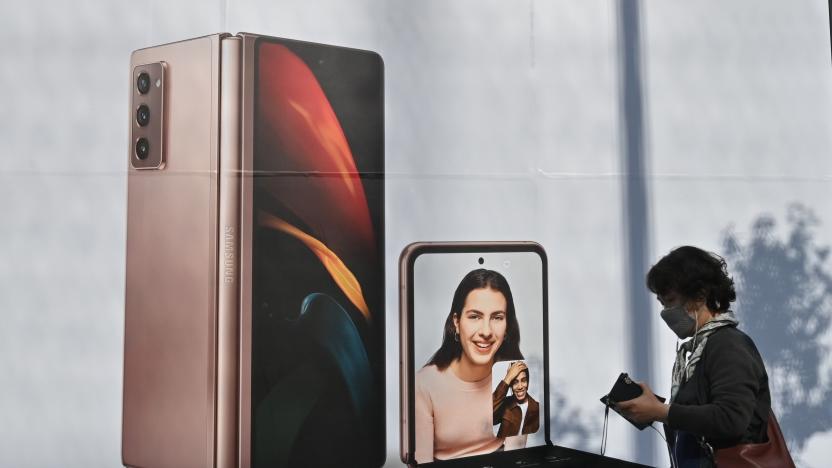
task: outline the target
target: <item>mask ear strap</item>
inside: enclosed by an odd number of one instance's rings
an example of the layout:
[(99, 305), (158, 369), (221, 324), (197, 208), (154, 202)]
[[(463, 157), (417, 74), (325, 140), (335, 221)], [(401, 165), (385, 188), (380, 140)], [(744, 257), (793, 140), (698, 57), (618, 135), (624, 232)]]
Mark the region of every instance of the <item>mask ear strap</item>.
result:
[(696, 347), (696, 341), (699, 329), (700, 328), (698, 322), (698, 308), (695, 312), (695, 331), (693, 339), (694, 339), (693, 343), (692, 352), (695, 351)]
[(695, 347), (695, 342), (696, 336), (698, 333), (699, 328), (698, 319), (698, 309), (693, 313), (695, 313), (694, 320), (695, 318), (695, 322), (694, 326), (695, 328), (694, 337), (694, 349)]
[[(691, 357), (696, 349), (696, 341), (699, 329), (698, 322), (698, 308), (695, 312), (695, 332), (693, 336), (692, 345), (690, 350)], [(687, 369), (690, 364), (690, 359), (686, 356), (686, 362), (682, 373), (684, 378), (686, 378)]]

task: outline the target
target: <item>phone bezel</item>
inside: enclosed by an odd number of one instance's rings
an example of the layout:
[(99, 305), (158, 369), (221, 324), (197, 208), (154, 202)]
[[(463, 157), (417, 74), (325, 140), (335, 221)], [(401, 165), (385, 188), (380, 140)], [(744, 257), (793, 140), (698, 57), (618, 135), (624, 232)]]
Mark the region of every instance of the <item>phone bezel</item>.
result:
[(414, 266), (417, 258), (426, 254), (457, 253), (506, 253), (527, 252), (536, 254), (541, 258), (542, 278), (543, 348), (544, 402), (544, 432), (546, 445), (552, 445), (550, 434), (549, 364), (548, 301), (548, 261), (546, 253), (542, 245), (532, 241), (512, 242), (498, 241), (500, 242), (419, 242), (408, 245), (403, 250), (399, 260), (400, 278), (400, 380), (401, 460), (409, 466), (415, 466), (415, 437), (414, 430), (415, 416), (414, 389), (415, 367), (413, 357), (414, 322), (413, 318), (414, 296), (413, 280)]

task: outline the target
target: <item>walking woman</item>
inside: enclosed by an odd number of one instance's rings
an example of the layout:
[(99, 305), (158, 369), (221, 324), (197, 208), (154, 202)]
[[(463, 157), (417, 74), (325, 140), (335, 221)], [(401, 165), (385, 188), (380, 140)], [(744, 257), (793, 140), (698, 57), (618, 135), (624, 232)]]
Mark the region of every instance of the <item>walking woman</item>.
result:
[(662, 306), (661, 317), (670, 329), (684, 342), (679, 346), (672, 372), (671, 398), (668, 404), (660, 403), (646, 384), (640, 383), (644, 391), (640, 397), (617, 405), (624, 414), (640, 422), (665, 422), (672, 464), (681, 468), (714, 466), (714, 454), (719, 455), (720, 451), (745, 444), (760, 444), (768, 442), (767, 427), (771, 410), (771, 400), (766, 369), (761, 356), (752, 339), (738, 328), (739, 322), (729, 307), (736, 298), (733, 279), (728, 275), (726, 262), (719, 256), (691, 246), (675, 248), (651, 268), (647, 275), (647, 286), (657, 297)]

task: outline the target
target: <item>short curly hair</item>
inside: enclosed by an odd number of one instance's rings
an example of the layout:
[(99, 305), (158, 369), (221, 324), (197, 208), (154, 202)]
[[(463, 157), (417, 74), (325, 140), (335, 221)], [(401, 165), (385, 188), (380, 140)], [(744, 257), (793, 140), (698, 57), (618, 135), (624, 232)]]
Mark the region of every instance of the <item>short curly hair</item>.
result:
[(731, 302), (736, 301), (736, 294), (733, 279), (728, 275), (726, 262), (723, 258), (713, 253), (691, 246), (682, 246), (673, 250), (651, 267), (646, 277), (646, 283), (649, 290), (658, 295), (662, 296), (672, 292), (680, 295), (687, 300), (704, 300), (708, 308), (715, 312), (724, 312), (728, 310)]

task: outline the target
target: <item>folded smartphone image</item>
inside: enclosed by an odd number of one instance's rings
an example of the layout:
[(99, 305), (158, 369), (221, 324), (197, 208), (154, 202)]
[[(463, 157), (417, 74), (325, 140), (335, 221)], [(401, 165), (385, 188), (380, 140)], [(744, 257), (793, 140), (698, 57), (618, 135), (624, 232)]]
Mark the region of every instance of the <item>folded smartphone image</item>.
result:
[(155, 467), (258, 466), (382, 466), (385, 454), (384, 379), (384, 232), (383, 63), (377, 54), (360, 50), (246, 34), (221, 34), (138, 50), (131, 57), (131, 75), (123, 427), (123, 463), (128, 466)]
[(411, 465), (432, 463), (547, 445), (548, 437), (547, 374), (547, 349), (546, 256), (541, 246), (530, 242), (497, 242), (493, 243), (421, 243), (408, 246), (400, 258), (401, 283), (402, 403), (402, 460)]

